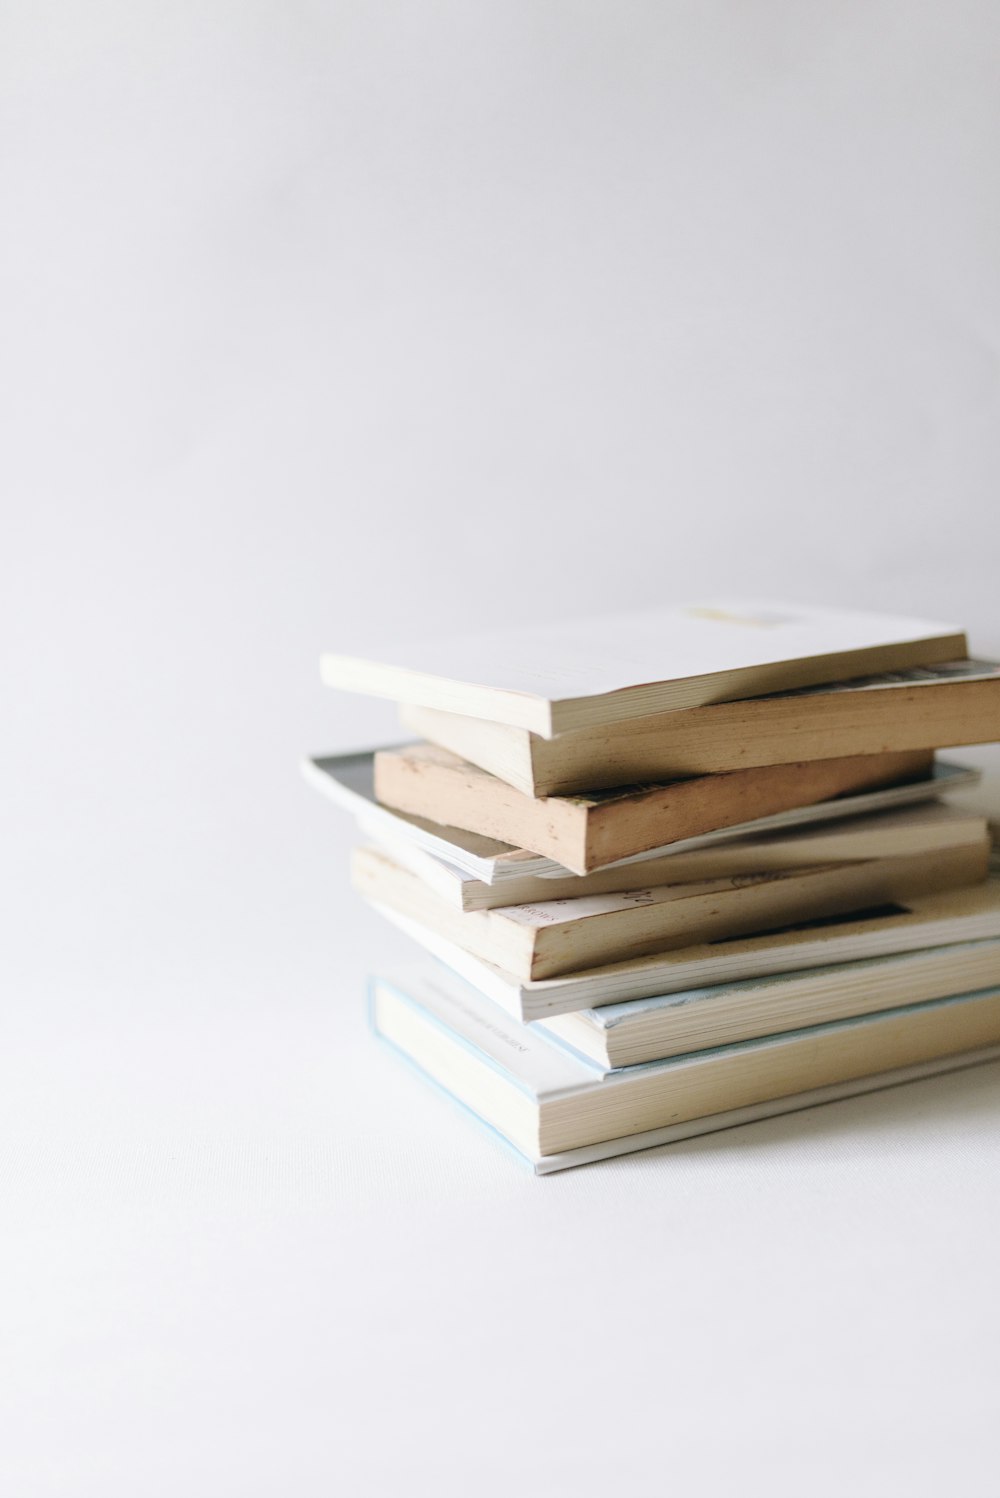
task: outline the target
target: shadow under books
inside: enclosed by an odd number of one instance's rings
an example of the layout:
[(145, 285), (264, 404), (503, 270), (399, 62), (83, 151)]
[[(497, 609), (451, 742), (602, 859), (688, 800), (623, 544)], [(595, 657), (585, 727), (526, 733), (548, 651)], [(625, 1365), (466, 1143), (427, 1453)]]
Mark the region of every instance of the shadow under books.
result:
[(919, 1124), (932, 1127), (938, 1134), (953, 1129), (967, 1130), (970, 1124), (1000, 1121), (1000, 1059), (939, 1076), (927, 1078), (702, 1135), (626, 1155), (609, 1162), (619, 1169), (657, 1169), (682, 1155), (739, 1153), (743, 1157), (783, 1148), (797, 1139), (875, 1139)]

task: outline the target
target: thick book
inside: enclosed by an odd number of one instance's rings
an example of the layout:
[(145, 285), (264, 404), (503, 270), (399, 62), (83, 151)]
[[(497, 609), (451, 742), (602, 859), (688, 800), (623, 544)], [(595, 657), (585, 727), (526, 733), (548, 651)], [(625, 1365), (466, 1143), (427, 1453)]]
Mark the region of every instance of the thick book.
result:
[(445, 902), (417, 875), (372, 846), (354, 849), (351, 881), (367, 899), (423, 924), (521, 979), (543, 979), (640, 956), (768, 930), (975, 884), (987, 877), (991, 845), (984, 829), (978, 842), (938, 853), (932, 859), (923, 854), (753, 873), (686, 884), (669, 884), (472, 912), (457, 911)]
[(483, 996), (450, 974), (420, 966), (370, 983), (370, 1012), (374, 1030), (425, 1075), (483, 1121), (540, 1172), (683, 1137), (658, 1131), (700, 1132), (817, 1101), (864, 1082), (874, 1086), (924, 1074), (924, 1069), (989, 1059), (1000, 1053), (1000, 988), (918, 1004), (604, 1074), (527, 1027), (502, 1019)]
[[(487, 903), (518, 903), (517, 890), (524, 880), (576, 877), (556, 861), (500, 841), (393, 811), (374, 800), (374, 750), (306, 759), (301, 765), (305, 778), (329, 800), (355, 817), (364, 836), (394, 847), (403, 843), (415, 853), (428, 854), (434, 863), (443, 863), (496, 891), (514, 891), (509, 897)], [(880, 810), (922, 804), (942, 794), (974, 788), (980, 781), (979, 770), (938, 760), (925, 775), (902, 784), (825, 801), (735, 825), (619, 861), (622, 865), (634, 865), (653, 858), (721, 845), (741, 837), (847, 819)], [(520, 898), (534, 898), (530, 891)]]
[(531, 797), (438, 746), (420, 743), (375, 754), (375, 792), (379, 801), (395, 810), (499, 840), (544, 855), (577, 875), (652, 849), (793, 808), (814, 804), (832, 797), (921, 778), (928, 773), (933, 757), (926, 751), (813, 761), (799, 764), (762, 767), (664, 783), (565, 797)]
[(663, 713), (544, 738), (524, 728), (430, 708), (403, 705), (400, 718), (411, 736), (438, 744), (529, 795), (545, 796), (788, 762), (976, 744), (1000, 740), (1000, 666), (992, 662), (964, 660), (763, 697)]
[(320, 663), (323, 680), (334, 687), (511, 724), (544, 736), (662, 712), (964, 657), (967, 653), (966, 635), (954, 625), (879, 614), (755, 600), (707, 600), (608, 618), (513, 628), (479, 634), (456, 630), (449, 638), (422, 642), (408, 638), (376, 655), (326, 654)]
[(523, 875), (489, 883), (382, 827), (369, 834), (393, 862), (406, 868), (456, 910), (477, 911), (634, 890), (638, 884), (647, 887), (754, 876), (820, 865), (909, 856), (930, 859), (960, 848), (982, 848), (989, 835), (985, 816), (934, 801), (925, 804), (749, 835), (643, 859), (612, 864), (587, 875)]
[(611, 1070), (776, 1033), (1000, 985), (1000, 939), (938, 947), (723, 984), (557, 1016), (538, 1022), (547, 1034), (604, 1069)]
[(423, 948), (465, 978), (507, 1012), (524, 1021), (748, 979), (927, 948), (1000, 938), (1000, 878), (992, 877), (982, 884), (799, 924), (780, 930), (722, 939), (609, 964), (573, 974), (544, 979), (522, 979), (471, 952), (426, 924), (375, 901), (375, 907)]

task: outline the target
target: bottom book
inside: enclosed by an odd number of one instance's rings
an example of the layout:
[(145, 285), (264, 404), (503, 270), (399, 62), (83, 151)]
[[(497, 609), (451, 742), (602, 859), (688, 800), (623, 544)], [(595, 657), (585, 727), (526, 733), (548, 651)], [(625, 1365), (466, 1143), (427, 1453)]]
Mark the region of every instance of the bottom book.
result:
[(514, 1021), (482, 994), (447, 969), (427, 960), (370, 982), (371, 1019), (376, 1033), (501, 1137), (540, 1174), (648, 1148), (917, 1079), (940, 1072), (1000, 1058), (1000, 988), (941, 999), (608, 1072), (531, 1027)]

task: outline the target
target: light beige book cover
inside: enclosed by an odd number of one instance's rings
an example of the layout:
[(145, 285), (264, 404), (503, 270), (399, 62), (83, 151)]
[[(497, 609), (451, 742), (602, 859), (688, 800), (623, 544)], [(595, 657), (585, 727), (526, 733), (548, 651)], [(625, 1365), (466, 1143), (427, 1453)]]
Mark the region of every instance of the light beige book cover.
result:
[(376, 653), (327, 653), (321, 660), (324, 682), (338, 688), (512, 724), (544, 736), (618, 720), (961, 657), (967, 654), (965, 634), (955, 625), (904, 617), (753, 599), (710, 599), (626, 615), (506, 629), (480, 634), (457, 631), (444, 640), (405, 639)]

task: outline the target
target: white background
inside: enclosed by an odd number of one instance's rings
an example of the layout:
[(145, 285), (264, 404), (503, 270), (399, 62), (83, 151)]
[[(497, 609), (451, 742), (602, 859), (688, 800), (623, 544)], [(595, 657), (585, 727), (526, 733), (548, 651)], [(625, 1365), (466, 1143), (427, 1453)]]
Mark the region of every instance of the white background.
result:
[(387, 713), (319, 688), (319, 651), (514, 617), (528, 621), (728, 590), (892, 609), (965, 623), (979, 652), (998, 653), (1000, 241), (996, 6), (984, 3), (304, 3), (0, 3), (3, 605), (2, 1331), (0, 1473), (12, 1495), (455, 1493), (995, 1493), (999, 1111), (996, 1067), (536, 1182), (369, 1042), (360, 1009), (365, 971), (404, 949), (347, 891), (348, 829), (297, 781), (297, 757), (385, 732)]

